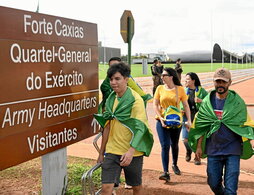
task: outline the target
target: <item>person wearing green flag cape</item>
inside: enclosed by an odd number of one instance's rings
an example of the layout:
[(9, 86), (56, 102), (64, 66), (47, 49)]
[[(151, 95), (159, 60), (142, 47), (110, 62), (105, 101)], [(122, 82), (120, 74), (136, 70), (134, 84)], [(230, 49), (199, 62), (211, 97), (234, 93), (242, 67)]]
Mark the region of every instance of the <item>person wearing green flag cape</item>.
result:
[[(102, 83), (100, 87), (101, 93), (102, 91), (102, 101), (99, 106), (98, 108), (98, 112), (101, 113), (103, 110), (105, 106), (106, 101), (108, 97), (113, 90), (110, 85), (110, 80), (107, 76)], [(131, 75), (129, 75), (129, 79), (127, 85), (139, 94), (143, 99), (145, 103), (149, 100), (153, 98), (152, 97), (150, 94), (146, 94), (142, 89), (135, 81)], [(109, 61), (109, 67), (114, 64), (117, 63), (121, 62), (121, 58), (117, 57), (112, 57)]]
[[(186, 74), (185, 81), (185, 91), (188, 97), (188, 101), (187, 99), (189, 105), (191, 116), (191, 122), (193, 122), (196, 113), (197, 113), (202, 101), (207, 94), (206, 90), (201, 86), (201, 83), (199, 78), (197, 74), (193, 72), (189, 72)], [(188, 130), (184, 124), (182, 127), (182, 136), (184, 145), (186, 149), (186, 155), (185, 160), (190, 163), (192, 151), (188, 143), (188, 136), (189, 128)], [(194, 160), (194, 164), (197, 165), (201, 165), (201, 163), (200, 159), (198, 160), (195, 156)], [(183, 121), (185, 121), (187, 120), (185, 115), (183, 115)]]
[(126, 183), (131, 186), (133, 190), (133, 194), (138, 195), (142, 194), (142, 176), (143, 156), (149, 156), (153, 145), (153, 136), (149, 126), (143, 99), (141, 98), (139, 94), (127, 86), (130, 73), (130, 69), (125, 63), (119, 62), (121, 63), (114, 64), (107, 70), (107, 75), (110, 80), (110, 84), (113, 90), (107, 99), (105, 105), (105, 112), (93, 115), (95, 118), (104, 129), (102, 137), (102, 141), (99, 156), (97, 162), (102, 162), (102, 194), (112, 194), (114, 184), (119, 182), (120, 174), (122, 169), (124, 170)]
[(198, 158), (203, 158), (207, 157), (207, 168), (208, 184), (215, 195), (229, 194), (237, 194), (238, 184), (240, 169), (240, 158), (247, 159), (253, 155), (254, 141), (254, 121), (251, 120), (247, 112), (247, 109), (244, 100), (234, 91), (229, 89), (231, 82), (231, 75), (229, 70), (225, 68), (220, 68), (216, 70), (213, 78), (214, 82), (215, 90), (211, 91), (204, 99), (194, 120), (193, 125), (189, 133), (189, 144)]

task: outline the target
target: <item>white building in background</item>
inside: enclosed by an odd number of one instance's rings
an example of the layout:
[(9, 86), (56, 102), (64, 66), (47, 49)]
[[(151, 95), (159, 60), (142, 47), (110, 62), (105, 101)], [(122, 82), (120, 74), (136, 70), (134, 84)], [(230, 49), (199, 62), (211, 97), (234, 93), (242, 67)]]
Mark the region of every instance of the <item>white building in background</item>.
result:
[(176, 61), (179, 58), (181, 58), (182, 62), (187, 63), (208, 63), (212, 61), (215, 63), (237, 63), (239, 62), (244, 63), (248, 63), (253, 62), (254, 56), (254, 55), (246, 53), (242, 53), (242, 55), (235, 54), (222, 48), (217, 43), (215, 44), (214, 45), (212, 53), (211, 51), (200, 50), (184, 52), (168, 54), (168, 56), (172, 61)]
[(163, 53), (151, 53), (147, 54), (149, 59), (158, 59), (162, 61), (167, 61), (168, 59), (167, 60), (167, 55)]
[(140, 53), (135, 55), (136, 58), (132, 59), (132, 63), (135, 64), (142, 63), (142, 59), (143, 61), (142, 57), (145, 57), (148, 61), (148, 63), (153, 63), (154, 59), (158, 59), (164, 62), (167, 61), (168, 61), (167, 55), (165, 54), (163, 53), (165, 52), (162, 52), (158, 53)]

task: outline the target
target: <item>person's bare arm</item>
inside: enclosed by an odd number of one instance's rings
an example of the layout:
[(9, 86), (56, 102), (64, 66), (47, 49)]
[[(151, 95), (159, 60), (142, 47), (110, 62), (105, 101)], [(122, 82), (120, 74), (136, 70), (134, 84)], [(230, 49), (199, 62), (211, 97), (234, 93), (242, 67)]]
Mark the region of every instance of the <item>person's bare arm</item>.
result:
[(197, 103), (201, 103), (203, 100), (197, 97), (195, 97), (194, 101)]
[(135, 154), (135, 149), (132, 147), (130, 147), (128, 151), (124, 154), (122, 155), (120, 161), (121, 161), (120, 165), (123, 166), (128, 166), (131, 162), (133, 158), (134, 152)]
[(188, 130), (190, 129), (191, 125), (191, 117), (190, 110), (187, 100), (186, 101), (182, 101), (182, 103), (184, 108), (184, 112), (186, 116), (187, 120), (187, 122), (186, 126)]
[(202, 143), (204, 136), (201, 136), (198, 140), (196, 152), (196, 156), (197, 160), (200, 160), (202, 156)]
[(97, 161), (99, 163), (103, 162), (104, 158), (105, 148), (106, 150), (106, 145), (108, 140), (110, 128), (110, 122), (109, 122), (104, 129), (102, 133), (102, 138), (100, 150), (99, 155)]
[(250, 140), (251, 145), (253, 150), (254, 150), (254, 140)]
[(160, 121), (162, 125), (162, 127), (166, 127), (166, 126), (164, 122), (164, 118), (161, 116), (161, 112), (159, 111), (161, 111), (161, 107), (159, 101), (160, 100), (154, 99), (153, 102), (153, 107), (156, 114), (159, 118)]

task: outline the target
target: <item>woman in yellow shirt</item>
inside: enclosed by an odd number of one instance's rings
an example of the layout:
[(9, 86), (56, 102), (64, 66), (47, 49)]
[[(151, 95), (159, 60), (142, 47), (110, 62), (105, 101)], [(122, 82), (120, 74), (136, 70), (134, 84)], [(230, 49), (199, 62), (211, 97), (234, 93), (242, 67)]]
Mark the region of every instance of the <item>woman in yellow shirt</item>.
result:
[(170, 177), (168, 168), (169, 162), (169, 155), (170, 147), (171, 145), (173, 162), (172, 168), (175, 174), (180, 175), (181, 173), (177, 165), (179, 149), (178, 142), (179, 144), (179, 138), (181, 130), (181, 127), (172, 127), (169, 130), (165, 124), (164, 116), (164, 112), (169, 106), (173, 106), (179, 108), (180, 101), (182, 102), (187, 119), (186, 125), (189, 129), (191, 125), (190, 111), (189, 106), (187, 100), (188, 98), (183, 87), (182, 87), (178, 76), (176, 72), (173, 68), (165, 68), (161, 76), (164, 84), (157, 87), (154, 97), (153, 107), (157, 116), (157, 122), (156, 127), (161, 146), (162, 150), (161, 153), (164, 172), (158, 179), (169, 181)]

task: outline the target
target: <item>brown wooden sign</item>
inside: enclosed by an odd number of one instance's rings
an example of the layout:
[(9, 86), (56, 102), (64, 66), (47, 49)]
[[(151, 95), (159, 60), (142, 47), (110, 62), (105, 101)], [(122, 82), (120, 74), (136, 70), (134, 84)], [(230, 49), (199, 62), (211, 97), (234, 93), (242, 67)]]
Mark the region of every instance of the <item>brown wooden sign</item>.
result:
[(0, 164), (1, 170), (10, 167), (37, 157), (61, 148), (69, 145), (88, 137), (92, 136), (95, 132), (90, 130), (93, 124), (94, 120), (92, 115), (84, 117), (66, 122), (63, 124), (57, 124), (52, 126), (39, 129), (33, 129), (31, 132), (30, 130), (2, 138), (0, 138), (0, 152), (1, 156)]
[(10, 167), (69, 145), (93, 135), (98, 131), (98, 125), (94, 119), (92, 114), (96, 113), (98, 105), (98, 68), (97, 25), (95, 24), (30, 12), (2, 7), (0, 7), (0, 66), (1, 70), (0, 75), (0, 86), (1, 90), (0, 103), (0, 170)]
[(73, 43), (91, 45), (98, 45), (97, 29), (97, 25), (95, 24), (79, 21), (69, 19), (31, 12), (20, 10), (8, 8), (0, 6), (0, 31), (1, 39), (8, 39), (23, 40), (36, 41), (66, 43)]
[[(98, 78), (98, 73), (97, 64), (93, 63), (97, 61), (98, 51), (97, 46), (77, 45), (78, 44), (73, 45), (56, 43), (51, 43), (10, 40), (0, 40), (1, 75), (0, 80), (1, 92), (6, 95), (0, 98), (0, 104), (6, 102), (49, 96), (76, 92), (98, 88), (97, 82), (91, 82)], [(5, 85), (7, 81), (9, 85)], [(9, 82), (13, 80), (15, 82)], [(17, 94), (17, 90), (20, 92)]]

